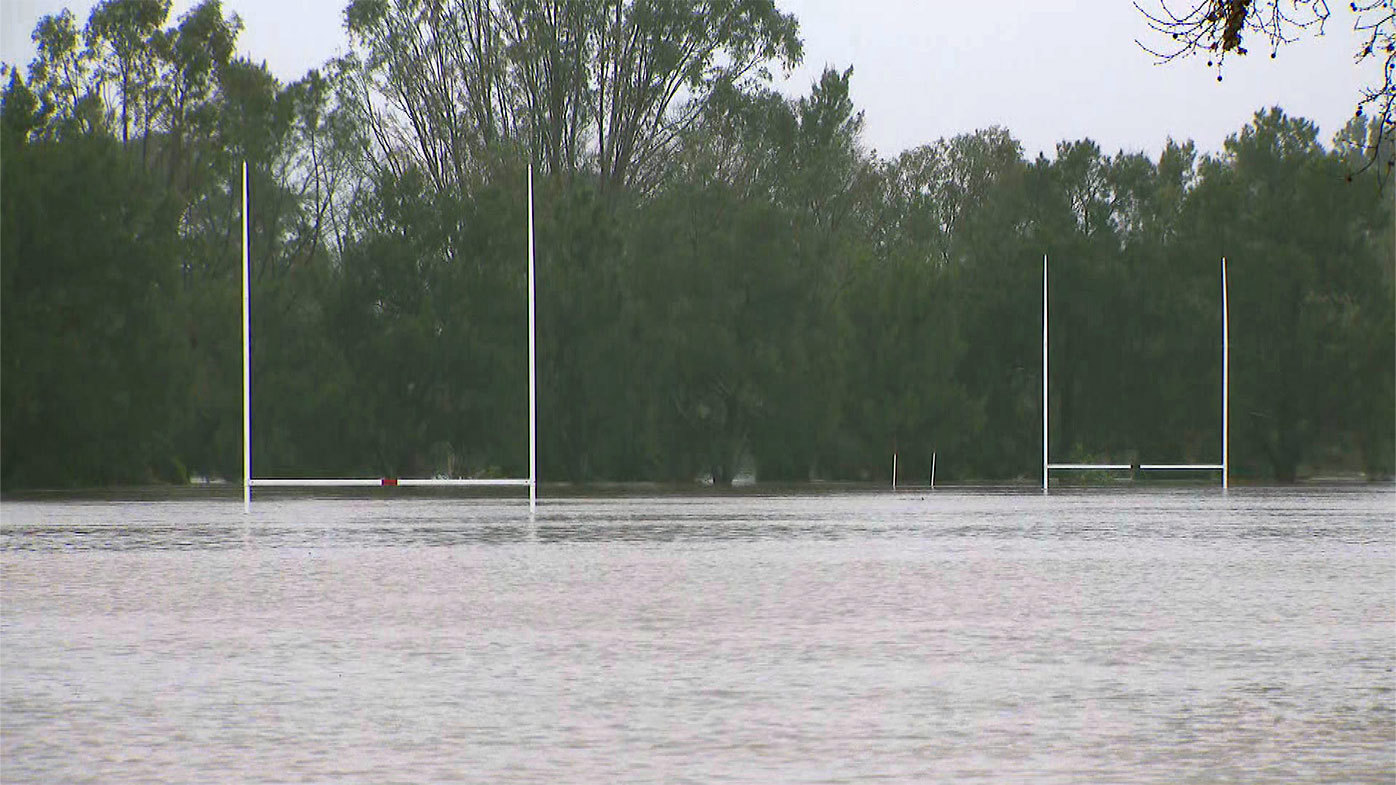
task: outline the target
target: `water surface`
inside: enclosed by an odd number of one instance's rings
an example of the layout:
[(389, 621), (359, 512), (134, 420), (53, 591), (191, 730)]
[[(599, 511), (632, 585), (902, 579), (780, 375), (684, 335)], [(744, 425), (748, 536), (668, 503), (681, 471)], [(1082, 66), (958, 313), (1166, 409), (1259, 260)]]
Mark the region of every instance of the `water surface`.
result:
[(525, 503), (510, 499), (272, 497), (244, 516), (240, 500), (4, 502), (0, 517), (0, 778), (5, 782), (433, 781), (560, 782), (1391, 782), (1396, 778), (1396, 496), (1389, 487), (1038, 493), (961, 492), (549, 500), (532, 519)]

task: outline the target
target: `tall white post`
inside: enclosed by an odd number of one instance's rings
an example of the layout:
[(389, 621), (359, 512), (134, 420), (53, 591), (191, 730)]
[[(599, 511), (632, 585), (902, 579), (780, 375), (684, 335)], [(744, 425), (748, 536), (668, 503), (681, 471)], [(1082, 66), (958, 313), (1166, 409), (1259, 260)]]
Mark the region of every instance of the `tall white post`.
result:
[(249, 231), (247, 166), (245, 160), (242, 164), (242, 215), (243, 221), (241, 282), (242, 280), (242, 318), (243, 426), (244, 512), (250, 512), (251, 486), (250, 405), (250, 298), (249, 275)]
[(892, 488), (895, 492), (897, 483), (897, 454), (894, 450), (892, 466)]
[(536, 332), (535, 309), (535, 263), (532, 167), (530, 162), (528, 170), (528, 272), (527, 276), (528, 282), (529, 408), (529, 490), (530, 512), (536, 508), (537, 501), (536, 400)]
[(1042, 315), (1043, 319), (1042, 342), (1042, 467), (1042, 488), (1045, 493), (1048, 489), (1048, 439), (1049, 435), (1048, 426), (1049, 413), (1048, 404), (1048, 256), (1044, 253), (1043, 290)]
[(1223, 372), (1222, 399), (1222, 482), (1224, 491), (1229, 488), (1229, 310), (1226, 260), (1223, 256), (1221, 260), (1222, 292)]
[(936, 458), (936, 453), (937, 452), (933, 451), (933, 458), (930, 477), (930, 488), (933, 490), (935, 486)]

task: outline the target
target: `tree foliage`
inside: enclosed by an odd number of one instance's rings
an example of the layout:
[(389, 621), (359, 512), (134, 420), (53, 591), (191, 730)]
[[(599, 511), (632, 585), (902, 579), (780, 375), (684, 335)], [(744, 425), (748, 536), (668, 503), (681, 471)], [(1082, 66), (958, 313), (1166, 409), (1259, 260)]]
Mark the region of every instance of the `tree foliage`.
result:
[(526, 176), (535, 172), (541, 472), (546, 480), (887, 480), (895, 451), (903, 480), (926, 477), (997, 480), (1036, 476), (1041, 448), (1040, 306), (1043, 254), (1051, 255), (1052, 459), (1210, 463), (1220, 459), (1220, 257), (1231, 266), (1233, 473), (1282, 482), (1333, 470), (1389, 477), (1396, 466), (1392, 215), (1361, 162), (1384, 138), (1381, 118), (1358, 117), (1326, 148), (1312, 124), (1276, 109), (1261, 112), (1212, 157), (1173, 141), (1155, 156), (1072, 140), (1031, 161), (1007, 128), (979, 129), (882, 159), (862, 146), (853, 69), (826, 69), (801, 97), (777, 94), (763, 74), (800, 58), (797, 23), (767, 0), (570, 0), (354, 0), (345, 10), (353, 51), (289, 85), (233, 53), (242, 23), (211, 0), (170, 21), (164, 0), (105, 0), (83, 25), (65, 11), (37, 24), (38, 56), (24, 74), (10, 67), (0, 107), (0, 320), (0, 483), (9, 488), (237, 477), (241, 470), (240, 276), (243, 160), (248, 164), (252, 302), (253, 465), (258, 476), (519, 476), (527, 472)]
[(794, 64), (802, 54), (795, 21), (768, 0), (568, 0), (551, 4), (530, 0), (353, 0), (344, 16), (354, 50), (340, 65), (381, 159), (400, 173), (409, 164), (420, 168), (437, 188), (467, 186), (483, 151), (505, 142), (525, 151), (549, 173), (596, 172), (603, 183), (646, 190), (657, 184), (683, 130), (697, 117), (713, 89), (746, 84), (770, 63)]
[[(1148, 8), (1134, 2), (1152, 30), (1166, 39), (1162, 46), (1152, 42), (1141, 46), (1164, 61), (1204, 54), (1217, 69), (1217, 80), (1221, 82), (1223, 65), (1228, 54), (1248, 55), (1247, 39), (1253, 35), (1261, 37), (1269, 47), (1272, 60), (1282, 47), (1309, 35), (1322, 35), (1332, 14), (1327, 0), (1189, 0), (1181, 5), (1159, 0), (1156, 9), (1151, 1)], [(1376, 120), (1375, 131), (1370, 140), (1363, 140), (1367, 155), (1360, 165), (1362, 170), (1379, 164), (1379, 171), (1396, 167), (1392, 145), (1396, 135), (1396, 5), (1390, 0), (1355, 0), (1348, 4), (1355, 30), (1361, 34), (1361, 46), (1352, 56), (1357, 65), (1372, 60), (1380, 63), (1381, 75), (1361, 89), (1356, 105), (1356, 116), (1370, 115)]]

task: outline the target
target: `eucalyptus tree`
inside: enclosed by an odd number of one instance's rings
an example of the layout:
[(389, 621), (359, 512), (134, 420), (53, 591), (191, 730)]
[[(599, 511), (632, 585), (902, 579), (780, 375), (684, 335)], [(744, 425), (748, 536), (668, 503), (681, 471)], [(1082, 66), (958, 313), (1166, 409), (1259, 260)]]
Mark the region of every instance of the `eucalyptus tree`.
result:
[[(901, 353), (884, 373), (908, 373), (916, 385), (900, 394), (925, 396), (930, 410), (918, 415), (903, 402), (896, 404), (903, 416), (921, 417), (920, 436), (910, 443), (901, 438), (901, 450), (935, 447), (961, 475), (1026, 472), (1027, 439), (1036, 413), (1031, 390), (1041, 383), (1031, 361), (1037, 355), (1036, 322), (1029, 317), (1040, 282), (1041, 244), (1028, 242), (1032, 226), (1021, 146), (1004, 128), (988, 128), (912, 148), (884, 166), (884, 202), (874, 226), (875, 251), (893, 277), (882, 285), (888, 309), (920, 324), (904, 337)], [(894, 287), (905, 276), (912, 291), (921, 291), (922, 311), (903, 303), (909, 294)], [(875, 320), (878, 308), (870, 307), (867, 318)]]
[[(130, 182), (133, 208), (150, 201), (174, 216), (168, 238), (135, 221), (106, 220), (114, 204), (91, 202), (91, 236), (117, 250), (132, 242), (151, 242), (151, 260), (172, 266), (168, 272), (143, 265), (130, 265), (130, 276), (173, 275), (177, 285), (160, 285), (161, 322), (179, 336), (179, 371), (165, 374), (171, 384), (185, 385), (168, 423), (155, 430), (191, 472), (236, 473), (239, 434), (238, 289), (242, 215), (240, 162), (248, 160), (253, 183), (250, 215), (255, 296), (254, 323), (261, 340), (253, 364), (262, 383), (257, 401), (300, 400), (303, 408), (281, 418), (292, 424), (314, 422), (314, 396), (279, 395), (295, 376), (285, 371), (326, 354), (315, 310), (329, 270), (324, 228), (329, 196), (337, 187), (317, 144), (310, 156), (301, 154), (307, 139), (320, 140), (326, 133), (320, 111), (329, 101), (321, 79), (286, 89), (262, 67), (232, 57), (241, 22), (214, 0), (203, 0), (170, 24), (166, 0), (106, 0), (95, 7), (82, 30), (68, 11), (41, 19), (34, 32), (39, 54), (29, 68), (38, 104), (25, 135), (36, 143), (72, 143), (92, 165), (94, 178), (106, 166), (114, 171), (112, 183)], [(104, 265), (97, 262), (73, 268), (65, 285), (92, 298), (91, 310), (121, 290), (103, 283)], [(35, 146), (33, 180), (6, 185), (41, 199), (46, 166), (61, 180), (72, 175)], [(156, 248), (157, 241), (174, 243), (170, 255)], [(108, 165), (101, 156), (123, 158), (123, 166)], [(123, 168), (126, 162), (144, 172), (138, 176)], [(276, 416), (258, 419), (276, 429)], [(61, 258), (63, 249), (46, 247), (46, 252)], [(164, 346), (158, 336), (147, 340), (151, 346)]]
[(32, 139), (37, 101), (26, 95), (16, 74), (0, 105), (0, 157), (0, 288), (4, 293), (0, 332), (0, 426), (5, 434), (0, 482), (6, 487), (92, 485), (182, 478), (184, 472), (173, 445), (188, 408), (183, 392), (187, 379), (186, 351), (170, 301), (176, 285), (177, 210), (157, 181), (108, 135), (67, 133)]
[(233, 58), (234, 44), (241, 30), (241, 22), (235, 15), (224, 16), (218, 0), (205, 0), (192, 8), (179, 19), (178, 26), (165, 30), (166, 95), (163, 101), (163, 121), (157, 127), (164, 133), (165, 168), (169, 186), (184, 200), (206, 189), (210, 180), (217, 179), (212, 167), (226, 165), (226, 159), (215, 157), (209, 141), (215, 130), (221, 96), (221, 81)]
[(234, 42), (242, 26), (236, 16), (224, 16), (219, 0), (205, 0), (185, 13), (175, 26), (165, 27), (170, 4), (167, 0), (107, 0), (95, 6), (81, 30), (68, 10), (41, 19), (33, 30), (38, 54), (29, 67), (29, 78), (41, 103), (39, 135), (112, 133), (138, 154), (142, 166), (159, 173), (187, 213), (180, 222), (185, 235), (199, 224), (189, 213), (218, 186), (228, 191), (230, 141), (219, 126)]
[(93, 8), (84, 31), (84, 39), (95, 67), (93, 72), (99, 89), (110, 91), (111, 95), (105, 102), (115, 112), (119, 112), (120, 139), (124, 145), (129, 142), (133, 124), (137, 125), (142, 143), (142, 157), (147, 156), (152, 127), (164, 96), (161, 83), (160, 62), (168, 50), (169, 39), (163, 35), (162, 27), (170, 11), (170, 0), (103, 0)]
[[(831, 469), (831, 457), (843, 452), (837, 435), (845, 391), (849, 305), (856, 267), (865, 256), (871, 230), (869, 203), (878, 197), (875, 159), (861, 147), (862, 114), (855, 109), (850, 92), (851, 71), (826, 68), (807, 94), (790, 100), (768, 89), (725, 88), (715, 93), (696, 125), (686, 135), (668, 187), (737, 202), (732, 211), (746, 216), (763, 204), (773, 207), (771, 232), (789, 232), (788, 259), (759, 259), (751, 262), (785, 290), (768, 304), (780, 312), (783, 327), (798, 326), (797, 339), (780, 338), (780, 329), (770, 339), (780, 346), (779, 373), (763, 376), (745, 399), (753, 405), (744, 412), (746, 446), (763, 478), (804, 479)], [(726, 265), (713, 262), (703, 266), (711, 276), (735, 275)]]
[(436, 188), (466, 187), (484, 149), (501, 143), (522, 148), (547, 171), (562, 174), (591, 170), (610, 188), (655, 186), (681, 135), (716, 88), (760, 78), (771, 62), (789, 66), (800, 60), (801, 48), (794, 17), (780, 12), (771, 0), (686, 0), (677, 3), (648, 0), (566, 0), (554, 4), (532, 0), (354, 0), (344, 13), (353, 51), (342, 63), (348, 91), (372, 137), (383, 165), (399, 173), (410, 163), (421, 167)]
[(644, 206), (632, 244), (636, 320), (643, 330), (640, 369), (649, 395), (643, 414), (650, 422), (658, 473), (677, 480), (708, 474), (716, 484), (729, 484), (750, 457), (758, 461), (757, 469), (764, 477), (807, 477), (814, 458), (808, 431), (819, 429), (823, 423), (790, 415), (808, 410), (807, 402), (820, 396), (819, 384), (837, 385), (836, 379), (811, 377), (812, 353), (830, 351), (818, 338), (825, 332), (810, 320), (820, 316), (809, 308), (809, 280), (799, 250), (792, 212), (766, 200), (746, 199), (723, 183), (672, 183)]
[(1217, 463), (1221, 458), (1220, 394), (1222, 389), (1221, 288), (1219, 258), (1192, 247), (1187, 219), (1188, 200), (1199, 179), (1194, 146), (1169, 142), (1156, 160), (1139, 153), (1119, 153), (1107, 162), (1105, 176), (1118, 248), (1110, 265), (1108, 301), (1097, 305), (1106, 315), (1107, 331), (1094, 337), (1109, 350), (1105, 369), (1118, 368), (1117, 372), (1095, 380), (1105, 394), (1090, 410), (1109, 414), (1100, 419), (1115, 420), (1111, 429), (1122, 436), (1117, 445), (1124, 457), (1137, 457), (1146, 462)]
[[(1240, 132), (1227, 140), (1223, 156), (1205, 161), (1196, 195), (1200, 246), (1213, 256), (1227, 255), (1231, 277), (1233, 458), (1243, 472), (1271, 471), (1280, 481), (1294, 481), (1307, 463), (1357, 432), (1372, 433), (1372, 424), (1356, 424), (1376, 408), (1364, 400), (1370, 395), (1389, 400), (1381, 369), (1390, 363), (1370, 360), (1371, 342), (1389, 324), (1391, 267), (1389, 215), (1370, 187), (1345, 182), (1343, 155), (1324, 151), (1313, 124), (1275, 109), (1260, 113)], [(1388, 461), (1383, 437), (1373, 447), (1369, 463), (1376, 468)]]
[(89, 79), (92, 65), (81, 44), (82, 34), (71, 11), (64, 9), (57, 13), (41, 17), (32, 34), (38, 54), (28, 68), (30, 86), (40, 102), (39, 116), (42, 121), (34, 131), (41, 133), (65, 127), (80, 132), (93, 132), (103, 127), (104, 120), (101, 99)]

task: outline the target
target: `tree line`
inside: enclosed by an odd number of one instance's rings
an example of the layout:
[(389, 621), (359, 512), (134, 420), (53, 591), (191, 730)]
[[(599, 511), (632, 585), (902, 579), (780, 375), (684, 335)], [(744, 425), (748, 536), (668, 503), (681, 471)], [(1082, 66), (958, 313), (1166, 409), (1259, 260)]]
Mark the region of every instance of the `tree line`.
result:
[(984, 128), (882, 158), (863, 144), (851, 69), (827, 69), (806, 95), (790, 99), (772, 90), (770, 72), (800, 61), (799, 23), (768, 0), (353, 0), (343, 12), (351, 51), (289, 85), (233, 51), (242, 23), (210, 0), (171, 20), (169, 0), (104, 0), (82, 25), (69, 11), (43, 18), (33, 31), (38, 53), (25, 72), (11, 65), (0, 106), (0, 450), (0, 483), (7, 489), (241, 477), (242, 161), (250, 176), (253, 467), (257, 476), (521, 476), (527, 473), (526, 170), (535, 171), (540, 470), (543, 480), (730, 480), (746, 471), (763, 481), (886, 480), (895, 450), (904, 477), (925, 477), (935, 452), (939, 480), (1036, 478), (1041, 458), (1041, 291), (1043, 254), (1051, 254), (1052, 459), (1213, 463), (1221, 458), (1221, 256), (1230, 268), (1232, 474), (1280, 482), (1336, 470), (1389, 478), (1396, 464), (1396, 298), (1391, 201), (1362, 163), (1381, 129), (1357, 117), (1326, 146), (1311, 121), (1264, 109), (1212, 156), (1175, 141), (1156, 154), (1102, 151), (1092, 140), (1060, 142), (1054, 155), (1029, 158), (1007, 128)]

